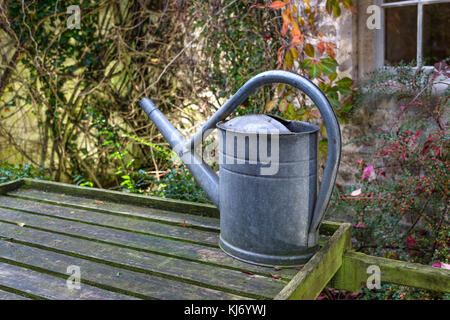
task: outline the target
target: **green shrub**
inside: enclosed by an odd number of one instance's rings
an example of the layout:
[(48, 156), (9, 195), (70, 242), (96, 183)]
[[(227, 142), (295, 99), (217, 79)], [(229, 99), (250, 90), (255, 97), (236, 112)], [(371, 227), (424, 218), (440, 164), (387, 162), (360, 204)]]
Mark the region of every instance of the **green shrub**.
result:
[(42, 180), (50, 180), (47, 170), (44, 168), (36, 168), (32, 165), (27, 165), (29, 164), (24, 165), (20, 164), (17, 168), (15, 165), (4, 162), (0, 162), (0, 183), (6, 182), (23, 178), (30, 178)]
[(153, 177), (153, 183), (158, 187), (153, 193), (153, 195), (167, 198), (190, 201), (204, 203), (211, 203), (211, 202), (203, 189), (198, 186), (190, 172), (183, 166), (177, 169), (171, 169), (170, 173), (162, 177), (160, 181), (156, 181)]
[(390, 284), (382, 284), (380, 289), (373, 289), (363, 288), (360, 293), (358, 300), (428, 300), (441, 299), (450, 300), (450, 294), (443, 294), (415, 288)]
[[(377, 147), (374, 154), (355, 163), (360, 169), (356, 185), (338, 191), (334, 197), (334, 204), (337, 211), (354, 213), (353, 237), (358, 241), (357, 249), (370, 254), (408, 261), (430, 264), (434, 262), (448, 262), (449, 257), (448, 224), (448, 190), (450, 178), (448, 170), (449, 164), (450, 137), (444, 115), (448, 111), (450, 92), (450, 87), (437, 97), (432, 91), (436, 82), (450, 74), (450, 67), (443, 61), (435, 66), (434, 71), (428, 71), (407, 66), (401, 66), (395, 73), (382, 69), (371, 74), (367, 81), (362, 82), (356, 101), (369, 103), (371, 99), (379, 100), (389, 98), (393, 100), (398, 106), (397, 130), (360, 139), (372, 140)], [(408, 111), (415, 107), (414, 114)]]
[[(355, 249), (372, 255), (429, 265), (436, 263), (448, 263), (450, 242), (448, 223), (448, 191), (450, 178), (448, 170), (449, 164), (450, 136), (444, 114), (448, 112), (450, 92), (450, 87), (437, 97), (433, 92), (434, 85), (441, 77), (450, 75), (450, 67), (444, 62), (435, 65), (434, 71), (426, 71), (408, 66), (401, 66), (395, 73), (383, 69), (372, 73), (367, 81), (362, 82), (356, 101), (360, 104), (376, 102), (387, 98), (395, 102), (398, 108), (397, 129), (390, 132), (356, 139), (374, 142), (376, 149), (374, 153), (366, 158), (358, 160), (355, 164), (360, 170), (356, 177), (357, 183), (353, 186), (336, 189), (333, 198), (333, 206), (338, 214), (344, 212), (353, 214), (352, 238), (356, 240)], [(362, 289), (362, 299), (432, 299), (449, 297), (424, 290), (392, 285), (385, 285), (379, 290)]]

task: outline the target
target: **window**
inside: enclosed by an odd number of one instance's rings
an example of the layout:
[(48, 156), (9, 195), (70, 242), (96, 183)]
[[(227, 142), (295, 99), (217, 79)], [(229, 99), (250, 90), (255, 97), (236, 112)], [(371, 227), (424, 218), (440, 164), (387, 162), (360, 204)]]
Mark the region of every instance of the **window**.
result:
[(378, 1), (382, 8), (382, 29), (379, 33), (377, 39), (377, 65), (381, 66), (385, 65), (390, 66), (398, 65), (400, 61), (407, 63), (414, 61), (419, 65), (426, 65), (431, 66), (444, 59), (450, 57), (450, 0), (388, 0), (382, 1)]

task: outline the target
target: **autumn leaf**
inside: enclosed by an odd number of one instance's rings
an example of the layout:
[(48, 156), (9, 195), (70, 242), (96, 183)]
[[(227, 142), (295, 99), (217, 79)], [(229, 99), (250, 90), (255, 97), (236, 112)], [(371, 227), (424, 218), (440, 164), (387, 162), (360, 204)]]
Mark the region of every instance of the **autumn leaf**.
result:
[(341, 12), (340, 4), (339, 1), (335, 0), (327, 0), (326, 5), (326, 9), (330, 15), (332, 12), (336, 18), (340, 16)]
[(320, 41), (317, 45), (317, 49), (318, 49), (320, 54), (323, 54), (324, 53), (326, 49), (326, 45), (324, 41)]
[(281, 32), (284, 37), (287, 33), (289, 29), (289, 25), (291, 25), (291, 19), (290, 10), (288, 9), (284, 11), (282, 15), (283, 23)]
[(282, 277), (280, 275), (269, 273), (272, 277), (272, 278), (277, 279), (282, 279)]
[(287, 2), (277, 1), (273, 1), (271, 5), (269, 7), (273, 9), (280, 9), (284, 7), (289, 3)]
[(277, 50), (277, 61), (280, 65), (282, 62), (282, 55), (285, 47), (283, 46), (281, 47)]
[(336, 54), (334, 50), (333, 50), (331, 46), (327, 46), (326, 51), (327, 49), (327, 55), (333, 59), (337, 58), (336, 57)]
[(299, 28), (297, 23), (296, 22), (292, 20), (291, 22), (292, 24), (292, 29), (291, 33), (292, 37), (296, 37), (300, 38), (302, 35), (302, 34)]
[(287, 23), (283, 23), (281, 32), (284, 37), (287, 33), (289, 24)]
[(290, 48), (290, 52), (292, 56), (292, 57), (294, 60), (298, 60), (299, 56), (298, 50), (294, 47), (292, 47)]
[(268, 112), (272, 111), (277, 104), (278, 103), (278, 99), (274, 99), (272, 100), (266, 105), (265, 110)]
[(298, 14), (298, 9), (296, 5), (293, 5), (291, 6), (295, 14)]
[(299, 36), (293, 36), (292, 38), (291, 45), (294, 46), (298, 46), (302, 44), (303, 42), (303, 37), (304, 39), (303, 35)]
[(242, 272), (249, 275), (253, 275), (255, 274), (251, 272), (246, 270), (241, 270), (241, 272)]
[(293, 64), (293, 58), (291, 52), (292, 51), (288, 51), (285, 56), (285, 60), (284, 63), (288, 68), (292, 68)]
[(309, 44), (305, 44), (304, 50), (305, 54), (309, 56), (310, 57), (314, 58), (315, 54), (315, 50), (313, 46), (312, 45), (308, 43)]

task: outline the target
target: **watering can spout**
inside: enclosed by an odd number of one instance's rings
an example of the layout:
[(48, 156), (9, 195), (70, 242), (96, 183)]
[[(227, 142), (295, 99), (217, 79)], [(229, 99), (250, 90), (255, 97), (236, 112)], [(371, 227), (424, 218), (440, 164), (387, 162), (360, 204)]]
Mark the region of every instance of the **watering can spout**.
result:
[(150, 99), (145, 98), (140, 101), (140, 105), (148, 116), (157, 127), (167, 141), (193, 175), (198, 183), (208, 195), (212, 202), (219, 208), (219, 180), (217, 174), (190, 148), (181, 134), (155, 105)]

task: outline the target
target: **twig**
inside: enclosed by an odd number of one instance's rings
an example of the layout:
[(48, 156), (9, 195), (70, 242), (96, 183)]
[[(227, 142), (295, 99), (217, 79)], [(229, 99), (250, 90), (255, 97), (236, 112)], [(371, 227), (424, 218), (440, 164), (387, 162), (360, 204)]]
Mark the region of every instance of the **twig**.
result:
[(147, 87), (145, 91), (149, 88), (154, 86), (157, 84), (168, 69), (184, 52), (187, 49), (200, 37), (202, 33), (212, 20), (213, 18), (221, 13), (227, 8), (234, 4), (237, 0), (234, 0), (219, 10), (215, 15), (211, 16), (203, 26), (201, 30), (184, 48), (166, 65), (163, 70), (158, 77), (157, 80), (148, 87)]

